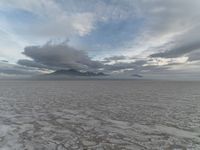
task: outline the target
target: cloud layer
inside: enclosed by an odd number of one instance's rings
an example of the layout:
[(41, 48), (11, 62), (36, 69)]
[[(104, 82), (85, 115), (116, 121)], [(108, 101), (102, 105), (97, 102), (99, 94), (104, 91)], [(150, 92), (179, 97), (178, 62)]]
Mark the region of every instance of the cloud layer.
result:
[(53, 70), (64, 69), (69, 69), (88, 70), (96, 70), (101, 67), (101, 63), (97, 61), (92, 60), (85, 51), (79, 50), (76, 49), (67, 45), (67, 43), (54, 44), (50, 42), (42, 46), (31, 46), (25, 47), (23, 54), (32, 59), (32, 60), (23, 59), (18, 61), (18, 64), (23, 65), (29, 67), (44, 68)]
[[(0, 38), (1, 42), (0, 49), (0, 59), (7, 60), (13, 64), (17, 70), (19, 66), (38, 71), (64, 69), (71, 68), (81, 70), (103, 71), (111, 74), (124, 73), (135, 74), (133, 73), (147, 74), (166, 75), (181, 73), (193, 74), (200, 73), (200, 67), (198, 67), (200, 62), (200, 32), (198, 32), (200, 25), (200, 0), (169, 0), (165, 1), (161, 0), (125, 0), (121, 1), (115, 0), (47, 0), (0, 0)], [(58, 42), (45, 42), (50, 40)], [(69, 42), (59, 42), (67, 40)]]

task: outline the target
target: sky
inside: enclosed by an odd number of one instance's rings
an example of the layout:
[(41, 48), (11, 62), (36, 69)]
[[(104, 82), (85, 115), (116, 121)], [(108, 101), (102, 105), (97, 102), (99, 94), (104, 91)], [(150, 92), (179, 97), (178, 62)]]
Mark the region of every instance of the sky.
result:
[(199, 30), (200, 26), (200, 0), (96, 0), (0, 0), (0, 76), (5, 76), (36, 75), (62, 69), (74, 69), (84, 71), (104, 72), (113, 76), (125, 77), (130, 77), (136, 74), (140, 74), (148, 78), (175, 78), (200, 79), (200, 34)]

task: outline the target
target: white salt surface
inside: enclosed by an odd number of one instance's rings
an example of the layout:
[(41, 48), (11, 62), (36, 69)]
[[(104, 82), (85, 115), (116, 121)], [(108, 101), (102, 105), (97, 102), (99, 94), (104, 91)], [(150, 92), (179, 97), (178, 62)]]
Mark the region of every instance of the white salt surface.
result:
[(96, 81), (91, 81), (0, 81), (0, 150), (96, 150), (200, 150), (200, 82), (178, 82), (156, 81), (136, 81), (132, 80), (122, 81), (115, 81), (103, 80)]

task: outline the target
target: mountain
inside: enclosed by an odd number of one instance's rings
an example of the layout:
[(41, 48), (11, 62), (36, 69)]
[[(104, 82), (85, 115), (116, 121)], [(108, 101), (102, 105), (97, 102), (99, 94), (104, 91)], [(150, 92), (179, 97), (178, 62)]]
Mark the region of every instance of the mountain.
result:
[(84, 77), (82, 76), (86, 77), (99, 76), (105, 76), (107, 75), (101, 72), (98, 73), (86, 71), (87, 72), (82, 72), (74, 69), (71, 69), (67, 70), (58, 70), (52, 73), (48, 74), (49, 75), (59, 76), (57, 75), (62, 76), (71, 76), (69, 77), (77, 76), (81, 76)]

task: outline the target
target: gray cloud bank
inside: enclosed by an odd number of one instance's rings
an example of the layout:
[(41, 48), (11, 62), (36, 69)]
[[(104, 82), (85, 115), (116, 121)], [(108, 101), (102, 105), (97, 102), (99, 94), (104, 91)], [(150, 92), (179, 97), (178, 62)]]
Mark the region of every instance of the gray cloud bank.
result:
[(96, 70), (102, 66), (103, 65), (99, 62), (91, 59), (86, 52), (82, 50), (78, 50), (64, 43), (56, 44), (48, 43), (42, 46), (31, 46), (25, 47), (23, 54), (30, 58), (31, 60), (26, 59), (20, 60), (19, 59), (18, 64), (29, 67), (34, 67), (44, 69), (58, 70), (61, 69), (68, 69), (87, 70)]
[(0, 78), (6, 76), (4, 77), (24, 76), (37, 75), (41, 73), (41, 71), (36, 68), (35, 69), (31, 69), (28, 67), (23, 66), (15, 64), (11, 64), (7, 61), (1, 61), (0, 64)]
[(183, 56), (189, 56), (189, 53), (200, 50), (200, 32), (198, 32), (198, 31), (200, 27), (200, 10), (199, 12), (200, 1), (196, 0), (186, 1), (188, 0), (180, 0), (172, 1), (174, 0), (170, 0), (166, 1), (150, 1), (146, 3), (152, 4), (153, 9), (152, 10), (150, 19), (153, 25), (149, 25), (149, 32), (152, 36), (153, 37), (157, 37), (161, 39), (164, 37), (166, 42), (159, 47), (155, 47), (152, 51), (151, 57), (172, 58), (177, 58)]
[[(102, 72), (113, 75), (116, 74), (125, 74), (130, 76), (133, 74), (146, 74), (144, 75), (153, 74), (173, 74), (173, 73), (177, 74), (181, 70), (171, 69), (181, 65), (183, 66), (187, 61), (191, 61), (186, 59), (182, 61), (183, 60), (168, 58), (169, 57), (163, 58), (154, 58), (154, 56), (150, 56), (146, 58), (140, 58), (131, 57), (120, 55), (113, 56), (104, 58), (103, 60), (93, 60), (85, 51), (74, 48), (70, 46), (66, 42), (62, 43), (56, 43), (48, 42), (44, 45), (40, 46), (28, 46), (24, 48), (23, 54), (30, 59), (22, 59), (18, 61), (18, 65), (22, 67), (28, 68), (28, 70), (32, 70), (31, 67), (38, 71), (39, 69), (42, 73), (43, 70), (47, 70), (74, 69), (82, 71), (89, 71)], [(194, 52), (187, 56), (194, 60), (200, 58), (196, 56)]]
[(151, 57), (157, 57), (170, 58), (174, 58), (179, 57), (185, 54), (195, 51), (200, 49), (200, 41), (196, 41), (198, 42), (193, 42), (184, 44), (173, 48), (164, 52), (156, 53), (151, 55)]
[[(102, 60), (95, 60), (91, 59), (85, 51), (76, 49), (70, 46), (66, 43), (60, 43), (56, 44), (51, 42), (49, 42), (42, 46), (28, 46), (24, 48), (24, 50), (23, 54), (28, 57), (30, 58), (28, 59), (22, 59), (17, 62), (21, 66), (31, 68), (35, 68), (41, 70), (51, 70), (70, 69), (74, 69), (84, 71), (90, 71), (101, 72), (99, 71), (106, 73), (111, 74), (119, 72), (130, 72), (130, 74), (135, 73), (140, 73), (144, 71), (145, 70), (159, 70), (157, 66), (149, 65), (150, 66), (145, 66), (143, 65), (148, 64), (148, 60), (133, 60), (136, 58), (130, 58), (126, 56), (114, 56), (105, 58)], [(119, 62), (125, 60), (128, 59), (132, 61), (133, 62)], [(114, 60), (114, 63), (110, 63), (113, 62)]]

